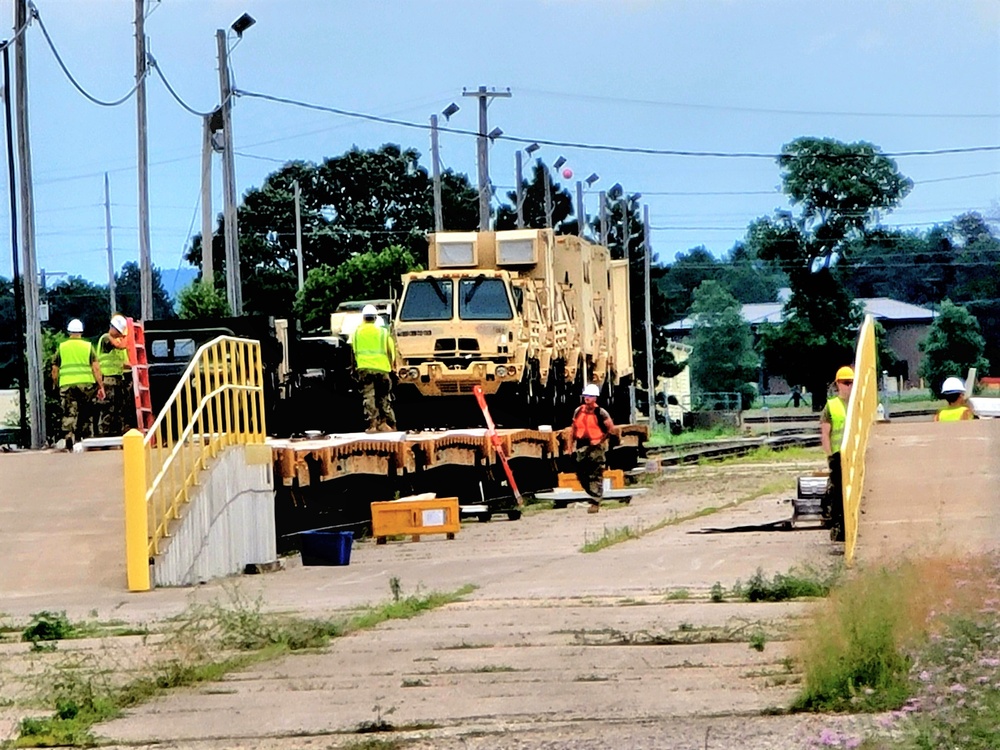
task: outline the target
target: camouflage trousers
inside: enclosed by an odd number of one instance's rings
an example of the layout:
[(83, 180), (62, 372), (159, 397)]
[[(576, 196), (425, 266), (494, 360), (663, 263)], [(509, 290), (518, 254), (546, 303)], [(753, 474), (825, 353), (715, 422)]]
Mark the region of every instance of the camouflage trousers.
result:
[(123, 435), (126, 430), (126, 418), (131, 390), (129, 386), (131, 379), (123, 376), (105, 376), (103, 380), (106, 395), (104, 401), (97, 404), (98, 414), (97, 435), (101, 437), (118, 437)]
[(62, 411), (62, 431), (65, 438), (74, 442), (92, 436), (92, 424), (97, 388), (96, 384), (66, 386), (60, 389), (60, 396)]
[(595, 501), (599, 501), (603, 496), (603, 475), (605, 467), (606, 455), (604, 444), (592, 445), (588, 442), (578, 443), (575, 450), (576, 470), (576, 476), (583, 490)]
[(396, 422), (391, 402), (391, 379), (389, 373), (370, 370), (357, 370), (363, 400), (364, 414), (369, 431), (395, 430)]

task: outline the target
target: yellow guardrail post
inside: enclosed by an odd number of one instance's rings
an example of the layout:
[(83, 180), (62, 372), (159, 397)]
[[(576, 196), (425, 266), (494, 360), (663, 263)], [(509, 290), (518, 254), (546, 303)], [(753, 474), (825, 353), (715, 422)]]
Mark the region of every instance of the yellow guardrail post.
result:
[(129, 591), (150, 591), (148, 516), (146, 499), (147, 483), (144, 438), (143, 434), (135, 429), (130, 429), (123, 438), (124, 461), (125, 521), (127, 580)]

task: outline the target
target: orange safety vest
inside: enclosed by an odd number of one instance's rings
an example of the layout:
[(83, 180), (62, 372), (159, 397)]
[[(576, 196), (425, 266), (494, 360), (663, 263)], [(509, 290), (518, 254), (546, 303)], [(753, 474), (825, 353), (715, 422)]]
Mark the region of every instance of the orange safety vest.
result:
[(603, 440), (607, 433), (604, 422), (604, 410), (598, 406), (592, 411), (585, 410), (584, 406), (579, 406), (575, 413), (573, 419), (574, 438), (578, 440), (586, 438), (593, 442), (599, 442)]

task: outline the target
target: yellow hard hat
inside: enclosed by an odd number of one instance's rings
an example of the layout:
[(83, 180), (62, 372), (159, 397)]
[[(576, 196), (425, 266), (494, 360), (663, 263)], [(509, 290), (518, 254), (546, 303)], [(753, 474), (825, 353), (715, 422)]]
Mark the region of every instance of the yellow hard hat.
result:
[(843, 366), (837, 370), (835, 379), (838, 381), (845, 380), (854, 380), (854, 376), (855, 376), (853, 368), (849, 366)]

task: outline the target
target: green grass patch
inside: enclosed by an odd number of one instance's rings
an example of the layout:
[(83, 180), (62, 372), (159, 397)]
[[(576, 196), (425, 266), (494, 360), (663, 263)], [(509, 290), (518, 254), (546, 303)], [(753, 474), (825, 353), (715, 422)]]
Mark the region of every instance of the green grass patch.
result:
[(806, 598), (818, 598), (827, 597), (841, 575), (841, 569), (835, 568), (823, 573), (811, 569), (799, 570), (794, 569), (785, 574), (777, 573), (770, 580), (759, 567), (754, 575), (744, 584), (737, 583), (733, 591), (734, 596), (750, 602), (775, 602)]
[(690, 594), (688, 590), (683, 588), (680, 588), (669, 592), (666, 596), (666, 600), (679, 601), (690, 599)]
[(593, 553), (622, 542), (632, 539), (637, 539), (641, 537), (642, 533), (639, 529), (628, 526), (613, 528), (605, 527), (601, 536), (591, 539), (587, 539), (580, 549), (580, 552), (587, 553)]
[[(195, 606), (173, 620), (165, 644), (169, 657), (145, 668), (144, 673), (115, 684), (107, 670), (95, 662), (66, 661), (46, 676), (42, 701), (55, 712), (49, 717), (22, 719), (13, 747), (91, 746), (96, 743), (91, 726), (120, 715), (121, 711), (145, 702), (172, 689), (219, 680), (227, 673), (295, 651), (322, 648), (334, 637), (370, 628), (388, 620), (409, 618), (456, 601), (476, 589), (469, 584), (453, 592), (434, 592), (420, 596), (399, 597), (382, 605), (367, 608), (340, 620), (310, 619), (264, 612), (261, 599), (248, 600), (233, 589), (227, 602)], [(63, 618), (54, 617), (55, 627), (45, 612), (33, 621), (35, 634), (68, 633)]]
[(822, 460), (824, 456), (822, 449), (818, 447), (791, 446), (787, 448), (776, 450), (769, 446), (761, 446), (751, 450), (742, 456), (734, 456), (721, 459), (714, 459), (700, 458), (697, 464), (702, 465), (722, 466), (738, 464), (746, 464)]
[(645, 444), (649, 447), (682, 447), (689, 444), (729, 438), (743, 437), (743, 433), (738, 428), (720, 426), (708, 429), (701, 429), (685, 431), (677, 435), (671, 434), (665, 427), (660, 426), (651, 431), (650, 438)]

